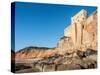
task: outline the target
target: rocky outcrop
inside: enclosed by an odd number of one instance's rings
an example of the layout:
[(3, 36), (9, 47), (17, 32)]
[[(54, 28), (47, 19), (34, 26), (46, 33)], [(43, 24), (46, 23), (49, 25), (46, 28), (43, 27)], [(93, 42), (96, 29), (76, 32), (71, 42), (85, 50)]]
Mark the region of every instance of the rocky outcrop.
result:
[(73, 51), (74, 47), (74, 45), (71, 37), (69, 37), (65, 36), (61, 38), (59, 42), (58, 47), (57, 47), (59, 51), (58, 53), (61, 54), (65, 54), (67, 51), (67, 53), (71, 53)]
[(21, 71), (23, 72), (22, 68), (23, 69), (24, 67), (24, 70), (29, 68), (30, 69), (31, 67), (33, 73), (34, 72), (42, 72), (57, 71), (68, 70), (83, 69), (88, 69), (97, 68), (97, 51), (96, 51), (89, 49), (88, 50), (84, 52), (79, 50), (76, 52), (71, 53), (69, 54), (67, 53), (63, 55), (56, 54), (47, 58), (41, 59), (34, 62), (28, 63), (27, 61), (25, 64), (25, 61), (23, 65), (23, 63), (21, 64), (22, 63), (18, 63), (16, 64), (16, 68), (17, 72), (16, 70), (17, 73)]
[(72, 50), (74, 51), (78, 49), (82, 51), (87, 50), (89, 48), (95, 50), (97, 50), (97, 11), (96, 11), (92, 14), (89, 16), (87, 14), (86, 10), (81, 10), (80, 12), (71, 18), (71, 25), (64, 30), (64, 38), (61, 38), (61, 39), (58, 44), (58, 48), (60, 53), (62, 52), (63, 53), (68, 52)]

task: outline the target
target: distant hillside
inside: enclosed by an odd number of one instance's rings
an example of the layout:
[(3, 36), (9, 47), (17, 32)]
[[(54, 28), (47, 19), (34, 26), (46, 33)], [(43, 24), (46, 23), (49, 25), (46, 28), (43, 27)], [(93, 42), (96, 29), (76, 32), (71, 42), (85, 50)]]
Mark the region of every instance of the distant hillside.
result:
[(27, 59), (32, 58), (36, 58), (36, 57), (40, 58), (44, 57), (48, 57), (56, 53), (56, 52), (55, 48), (51, 48), (43, 47), (39, 47), (29, 46), (31, 47), (27, 47), (22, 49), (18, 51), (17, 51), (15, 56), (17, 57), (15, 58), (22, 59), (26, 59), (29, 58)]

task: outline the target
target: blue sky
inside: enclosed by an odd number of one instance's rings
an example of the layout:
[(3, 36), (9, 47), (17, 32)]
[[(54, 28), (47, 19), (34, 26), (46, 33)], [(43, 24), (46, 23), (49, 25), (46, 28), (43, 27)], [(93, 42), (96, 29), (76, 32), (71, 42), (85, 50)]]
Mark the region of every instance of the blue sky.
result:
[(95, 7), (81, 6), (65, 5), (59, 5), (49, 4), (33, 3), (20, 2), (16, 2), (15, 11), (15, 49), (16, 51), (23, 48), (30, 46), (47, 47), (56, 47), (59, 40), (63, 35), (65, 27), (66, 28), (69, 24), (70, 26), (71, 17), (75, 15), (77, 13), (82, 9), (84, 9), (88, 12), (88, 16), (89, 15), (94, 12), (97, 8)]

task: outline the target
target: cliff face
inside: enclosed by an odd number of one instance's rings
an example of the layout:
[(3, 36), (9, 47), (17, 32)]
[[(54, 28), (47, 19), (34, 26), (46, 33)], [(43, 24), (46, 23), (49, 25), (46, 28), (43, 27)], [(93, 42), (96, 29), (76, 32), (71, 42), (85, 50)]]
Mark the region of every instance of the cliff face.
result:
[(87, 48), (88, 47), (92, 49), (97, 50), (97, 12), (96, 12), (94, 13), (90, 16), (88, 17), (84, 26), (83, 37), (83, 38), (82, 42), (85, 47), (86, 47), (87, 44)]
[(63, 37), (60, 39), (57, 49), (60, 51), (57, 53), (61, 54), (65, 54), (67, 51), (67, 53), (71, 53), (73, 51), (74, 47), (74, 45), (71, 37), (63, 36), (65, 37)]
[(71, 18), (71, 25), (64, 30), (64, 37), (68, 37), (70, 38), (66, 43), (66, 38), (61, 39), (58, 44), (59, 53), (71, 52), (69, 51), (71, 50), (75, 51), (76, 49), (78, 50), (85, 51), (89, 48), (95, 50), (97, 50), (97, 12), (95, 12), (89, 16), (87, 16), (87, 12), (85, 10), (81, 10), (80, 12)]

